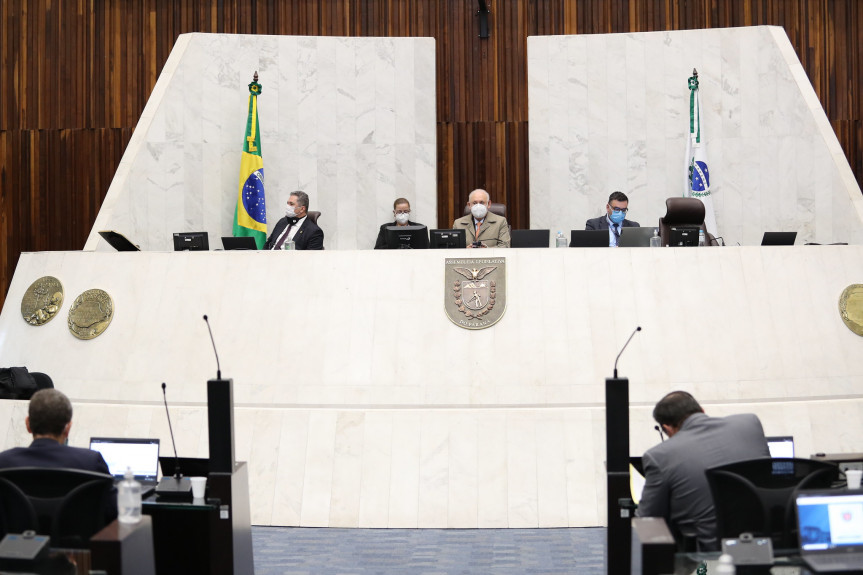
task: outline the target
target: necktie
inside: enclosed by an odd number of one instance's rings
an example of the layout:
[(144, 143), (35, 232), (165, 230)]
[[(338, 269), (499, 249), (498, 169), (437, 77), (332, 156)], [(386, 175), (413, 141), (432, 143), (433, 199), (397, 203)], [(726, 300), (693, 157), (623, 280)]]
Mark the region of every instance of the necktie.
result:
[(295, 223), (291, 222), (286, 229), (286, 230), (280, 237), (273, 249), (274, 250), (279, 250), (287, 239), (294, 224)]
[(615, 237), (615, 244), (616, 246), (619, 242), (620, 236), (619, 226), (618, 224), (614, 224), (613, 228), (613, 232)]
[(475, 225), (475, 240), (478, 240), (478, 238), (480, 234), (480, 230), (482, 222), (481, 221), (477, 221)]

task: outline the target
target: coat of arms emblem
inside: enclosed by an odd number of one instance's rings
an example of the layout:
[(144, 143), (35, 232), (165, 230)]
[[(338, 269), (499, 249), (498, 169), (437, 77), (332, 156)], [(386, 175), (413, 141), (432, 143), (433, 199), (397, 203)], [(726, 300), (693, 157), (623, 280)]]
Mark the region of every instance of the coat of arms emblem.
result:
[(445, 282), (445, 309), (448, 317), (455, 324), (467, 329), (481, 329), (492, 326), (499, 321), (505, 310), (505, 258), (479, 258), (475, 259), (446, 259)]

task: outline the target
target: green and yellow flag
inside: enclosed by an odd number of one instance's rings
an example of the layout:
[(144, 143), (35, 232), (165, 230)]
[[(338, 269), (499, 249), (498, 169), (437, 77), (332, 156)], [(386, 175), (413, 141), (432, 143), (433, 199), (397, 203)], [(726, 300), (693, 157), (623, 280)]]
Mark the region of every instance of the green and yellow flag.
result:
[(267, 235), (266, 210), (263, 161), (261, 151), (257, 107), (257, 98), (263, 88), (258, 82), (258, 75), (255, 71), (253, 82), (249, 84), (248, 117), (240, 168), (239, 187), (233, 229), (233, 237), (248, 236), (255, 238), (258, 249), (262, 249), (266, 241)]

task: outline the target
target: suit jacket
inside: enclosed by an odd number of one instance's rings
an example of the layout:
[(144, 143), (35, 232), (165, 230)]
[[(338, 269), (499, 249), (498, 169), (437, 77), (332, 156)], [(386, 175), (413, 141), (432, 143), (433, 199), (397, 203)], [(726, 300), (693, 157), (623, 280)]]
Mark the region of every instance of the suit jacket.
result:
[(482, 242), (488, 247), (495, 247), (510, 248), (510, 230), (506, 218), (495, 214), (489, 211), (486, 216), (480, 230), (479, 238), (476, 238), (475, 227), (472, 214), (469, 214), (454, 221), (453, 225), (453, 229), (466, 229), (466, 242), (468, 245), (478, 240)]
[[(586, 220), (585, 230), (608, 230), (609, 228), (607, 217), (608, 216), (604, 215), (600, 217)], [(622, 223), (622, 227), (640, 227), (640, 223), (625, 218)]]
[[(324, 232), (307, 216), (293, 238), (296, 250), (323, 250)], [(263, 250), (270, 250), (277, 242), (280, 236), (288, 225), (288, 221), (287, 217), (282, 217), (277, 223), (272, 233), (265, 244)]]
[[(379, 231), (374, 248), (375, 249), (387, 249), (386, 236), (386, 228), (390, 226), (397, 225), (397, 222), (393, 221), (394, 222), (388, 222), (381, 225)], [(406, 225), (411, 226), (423, 225), (409, 220)]]
[(688, 417), (674, 436), (645, 452), (643, 462), (646, 482), (636, 514), (640, 516), (664, 517), (674, 532), (696, 535), (700, 550), (719, 550), (716, 534), (716, 516), (705, 472), (707, 468), (739, 461), (769, 456), (769, 451), (760, 420), (754, 414), (742, 414), (719, 418), (710, 417), (701, 412)]

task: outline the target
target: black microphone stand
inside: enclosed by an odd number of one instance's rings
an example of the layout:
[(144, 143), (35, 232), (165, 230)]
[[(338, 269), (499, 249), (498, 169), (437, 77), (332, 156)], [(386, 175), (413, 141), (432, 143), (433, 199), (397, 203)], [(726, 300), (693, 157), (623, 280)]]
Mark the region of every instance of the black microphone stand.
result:
[(192, 489), (190, 478), (184, 478), (181, 473), (179, 459), (177, 453), (166, 396), (166, 383), (162, 382), (163, 397), (175, 459), (174, 475), (170, 477), (163, 477), (159, 482), (155, 491), (158, 498), (167, 499), (191, 499)]

